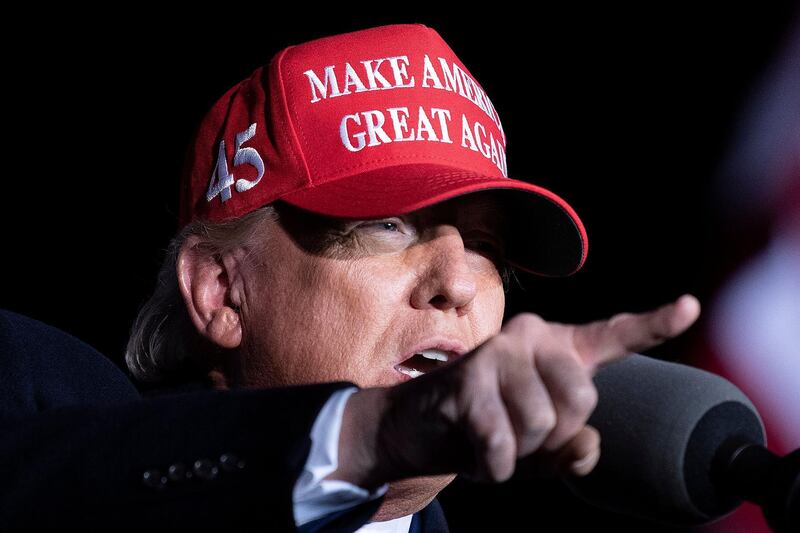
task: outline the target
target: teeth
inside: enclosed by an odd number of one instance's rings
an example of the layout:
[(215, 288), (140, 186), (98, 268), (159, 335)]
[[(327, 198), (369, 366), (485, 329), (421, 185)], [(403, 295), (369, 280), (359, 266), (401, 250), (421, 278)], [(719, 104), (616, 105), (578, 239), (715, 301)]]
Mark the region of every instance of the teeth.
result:
[(450, 356), (445, 352), (435, 349), (426, 349), (416, 353), (428, 359), (436, 360), (444, 362), (447, 362)]
[(411, 368), (406, 367), (402, 365), (397, 365), (395, 368), (400, 372), (404, 374), (408, 375), (414, 378), (424, 375), (424, 372), (419, 371)]

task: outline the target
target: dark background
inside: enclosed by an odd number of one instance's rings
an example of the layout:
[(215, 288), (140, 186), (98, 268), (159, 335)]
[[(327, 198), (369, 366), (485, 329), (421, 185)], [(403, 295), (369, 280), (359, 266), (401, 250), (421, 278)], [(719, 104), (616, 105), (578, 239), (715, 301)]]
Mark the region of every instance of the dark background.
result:
[[(0, 305), (63, 328), (120, 363), (130, 323), (152, 288), (165, 246), (177, 228), (177, 178), (192, 131), (216, 98), (284, 46), (318, 37), (385, 23), (424, 22), (439, 31), (491, 97), (507, 131), (510, 175), (543, 185), (568, 200), (580, 215), (589, 234), (590, 251), (583, 271), (567, 279), (524, 279), (510, 294), (509, 314), (526, 308), (554, 320), (581, 322), (660, 305), (688, 290), (704, 301), (741, 251), (711, 194), (711, 183), (729, 143), (737, 112), (749, 101), (754, 84), (781, 43), (797, 6), (795, 2), (705, 3), (672, 3), (641, 8), (534, 7), (526, 15), (486, 3), (445, 13), (395, 8), (393, 14), (337, 13), (298, 13), (293, 17), (220, 7), (210, 10), (204, 24), (147, 13), (93, 13), (97, 23), (63, 22), (55, 12), (50, 23), (29, 15), (6, 19), (26, 37), (4, 43), (5, 80), (3, 217), (5, 282), (0, 293)], [(457, 482), (442, 494), (454, 532), (482, 523), (505, 498), (538, 504), (526, 507), (525, 516), (571, 527), (653, 528), (594, 513), (551, 485), (476, 489)], [(680, 360), (699, 333), (697, 328), (649, 354)]]

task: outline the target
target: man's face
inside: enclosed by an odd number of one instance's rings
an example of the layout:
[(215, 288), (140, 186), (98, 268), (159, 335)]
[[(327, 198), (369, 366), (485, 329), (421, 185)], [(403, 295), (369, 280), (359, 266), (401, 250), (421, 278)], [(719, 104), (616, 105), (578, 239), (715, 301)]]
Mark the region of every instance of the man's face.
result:
[(403, 216), (374, 220), (340, 221), (314, 216), (285, 205), (278, 206), (279, 222), (271, 225), (264, 254), (256, 265), (244, 266), (242, 315), (243, 331), (241, 358), (235, 381), (244, 386), (263, 387), (345, 380), (363, 387), (392, 385), (444, 363), (414, 353), (430, 349), (428, 357), (451, 359), (467, 352), (501, 330), (504, 306), (504, 288), (497, 261), (503, 256), (502, 219), (499, 202), (488, 192), (459, 197)]

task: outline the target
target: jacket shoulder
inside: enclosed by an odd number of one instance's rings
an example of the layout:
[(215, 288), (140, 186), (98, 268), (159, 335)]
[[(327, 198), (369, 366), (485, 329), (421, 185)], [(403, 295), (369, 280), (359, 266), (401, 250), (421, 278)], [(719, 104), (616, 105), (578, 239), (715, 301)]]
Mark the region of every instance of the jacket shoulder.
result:
[(0, 418), (25, 416), (48, 409), (76, 405), (107, 405), (139, 398), (137, 390), (122, 370), (90, 345), (59, 329), (27, 316), (0, 308)]

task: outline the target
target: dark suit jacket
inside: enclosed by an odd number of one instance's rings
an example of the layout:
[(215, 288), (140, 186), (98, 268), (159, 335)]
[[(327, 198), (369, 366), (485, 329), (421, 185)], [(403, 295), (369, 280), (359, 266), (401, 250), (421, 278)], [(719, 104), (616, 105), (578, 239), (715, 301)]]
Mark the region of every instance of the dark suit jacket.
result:
[[(40, 527), (63, 527), (69, 524), (114, 530), (231, 531), (295, 531), (292, 509), (292, 489), (310, 451), (308, 433), (320, 409), (334, 391), (353, 384), (342, 382), (258, 390), (196, 391), (143, 398), (122, 371), (94, 349), (66, 333), (18, 314), (0, 310), (0, 531), (30, 531)], [(364, 524), (383, 500), (377, 499), (302, 529), (352, 531)], [(437, 502), (415, 515), (413, 525), (420, 532), (446, 531), (446, 525)]]

